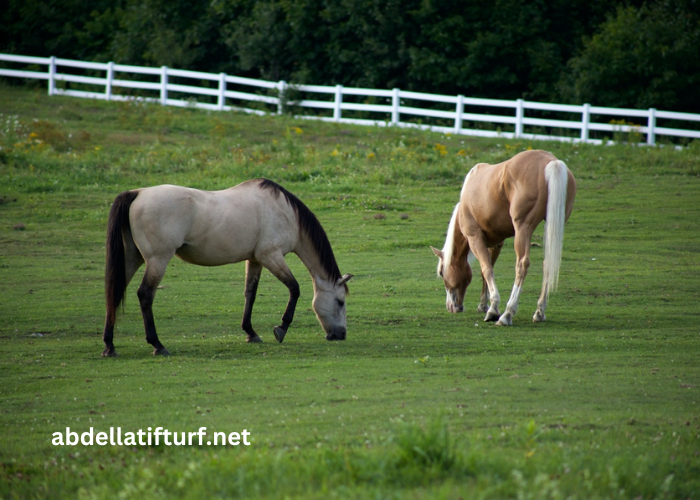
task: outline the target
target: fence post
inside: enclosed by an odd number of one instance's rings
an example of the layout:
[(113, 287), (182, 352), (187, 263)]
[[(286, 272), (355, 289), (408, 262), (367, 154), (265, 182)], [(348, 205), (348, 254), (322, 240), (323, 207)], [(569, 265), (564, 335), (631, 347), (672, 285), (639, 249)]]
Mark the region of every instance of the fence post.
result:
[(225, 106), (225, 94), (227, 85), (226, 82), (226, 74), (222, 72), (219, 76), (220, 77), (219, 82), (219, 88), (218, 101), (217, 103), (219, 111), (223, 111)]
[(647, 130), (647, 144), (651, 146), (655, 145), (655, 139), (656, 117), (656, 108), (650, 108), (649, 111)]
[(107, 65), (106, 81), (105, 98), (108, 101), (110, 101), (112, 96), (112, 84), (114, 77), (114, 64), (111, 60)]
[(168, 83), (168, 66), (161, 66), (161, 82), (160, 97), (160, 101), (162, 105), (167, 105), (168, 93), (167, 87)]
[(580, 135), (581, 142), (588, 142), (589, 138), (590, 111), (590, 104), (588, 103), (583, 104), (582, 114), (581, 137)]
[(454, 129), (455, 134), (459, 134), (461, 131), (463, 122), (464, 102), (464, 95), (458, 95), (457, 98), (456, 114), (455, 121), (455, 131)]
[(56, 60), (55, 56), (51, 56), (50, 58), (48, 70), (49, 75), (48, 82), (48, 95), (51, 96), (56, 93), (55, 83), (56, 69)]
[(398, 125), (400, 117), (399, 111), (400, 103), (400, 88), (394, 88), (392, 98), (392, 119), (391, 121), (393, 125)]
[(523, 99), (516, 99), (516, 112), (515, 135), (516, 138), (520, 138), (523, 133), (523, 127), (524, 107), (524, 103)]
[(343, 85), (336, 85), (333, 121), (340, 121), (342, 115), (341, 114), (342, 95)]
[(282, 80), (278, 82), (278, 99), (277, 114), (282, 115), (284, 111), (284, 107), (286, 106), (286, 100), (287, 85), (286, 81)]

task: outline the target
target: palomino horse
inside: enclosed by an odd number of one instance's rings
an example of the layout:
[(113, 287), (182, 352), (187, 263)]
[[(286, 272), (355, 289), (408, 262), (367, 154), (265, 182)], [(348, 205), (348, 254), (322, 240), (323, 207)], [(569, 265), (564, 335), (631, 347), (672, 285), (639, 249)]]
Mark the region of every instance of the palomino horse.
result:
[(345, 300), (348, 281), (353, 275), (341, 275), (327, 236), (316, 216), (294, 195), (270, 180), (254, 179), (226, 190), (210, 192), (169, 185), (158, 186), (123, 192), (116, 198), (109, 214), (106, 267), (106, 318), (103, 338), (105, 346), (102, 356), (116, 356), (113, 338), (117, 309), (123, 301), (127, 285), (144, 261), (146, 268), (138, 293), (148, 343), (154, 346), (154, 354), (169, 354), (156, 334), (152, 308), (155, 294), (171, 258), (176, 255), (186, 262), (206, 266), (213, 266), (246, 261), (245, 305), (242, 323), (248, 342), (263, 342), (252, 328), (251, 315), (263, 266), (288, 287), (290, 296), (281, 324), (273, 329), (277, 342), (282, 342), (292, 321), (300, 291), (298, 284), (284, 260), (285, 253), (294, 252), (309, 270), (314, 286), (313, 308), (328, 340), (344, 340), (346, 336), (346, 315)]
[[(530, 262), (529, 257), (532, 235), (541, 221), (545, 219), (544, 245), (543, 284), (533, 322), (544, 321), (549, 292), (557, 287), (563, 243), (564, 223), (570, 216), (576, 191), (575, 179), (565, 164), (550, 153), (538, 149), (520, 153), (509, 160), (495, 165), (482, 163), (474, 166), (466, 176), (461, 192), (460, 201), (456, 206), (449, 224), (446, 241), (442, 250), (431, 247), (438, 259), (438, 274), (443, 278), (447, 294), (446, 307), (451, 313), (462, 312), (465, 292), (472, 279), (472, 272), (469, 261), (475, 256), (480, 264), (483, 283), (478, 312), (486, 312), (485, 321), (497, 321), (497, 325), (511, 325), (517, 311), (521, 291)], [(494, 279), (493, 267), (500, 253), (504, 240), (513, 236), (516, 256), (515, 283), (504, 313), (499, 312), (500, 297)]]

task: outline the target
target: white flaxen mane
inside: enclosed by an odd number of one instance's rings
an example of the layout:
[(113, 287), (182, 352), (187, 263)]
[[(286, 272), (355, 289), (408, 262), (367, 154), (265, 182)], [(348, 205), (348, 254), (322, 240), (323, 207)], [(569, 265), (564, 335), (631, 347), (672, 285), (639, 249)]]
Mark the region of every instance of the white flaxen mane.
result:
[[(453, 256), (454, 246), (453, 247), (455, 231), (459, 229), (456, 226), (456, 218), (460, 205), (458, 202), (456, 205), (449, 223), (447, 234), (444, 246), (442, 250), (442, 260), (438, 262), (437, 273), (440, 277), (440, 266), (447, 266), (451, 264)], [(466, 260), (471, 267), (473, 263), (477, 261), (475, 256), (470, 249)]]
[[(443, 258), (442, 262), (444, 266), (451, 265), (453, 254), (453, 246), (456, 227), (456, 218), (460, 205), (458, 202), (456, 205), (449, 223), (447, 234), (444, 246), (442, 250)], [(460, 195), (460, 200), (471, 176), (478, 170), (479, 165), (477, 164), (469, 171), (465, 178)], [(477, 260), (474, 254), (469, 250), (467, 259), (470, 266)], [(439, 276), (440, 261), (438, 264), (438, 274)]]
[(448, 226), (447, 234), (444, 246), (442, 250), (442, 261), (438, 263), (437, 273), (440, 275), (440, 266), (448, 266), (452, 260), (454, 236), (456, 228), (456, 218), (460, 205), (458, 202), (455, 207)]

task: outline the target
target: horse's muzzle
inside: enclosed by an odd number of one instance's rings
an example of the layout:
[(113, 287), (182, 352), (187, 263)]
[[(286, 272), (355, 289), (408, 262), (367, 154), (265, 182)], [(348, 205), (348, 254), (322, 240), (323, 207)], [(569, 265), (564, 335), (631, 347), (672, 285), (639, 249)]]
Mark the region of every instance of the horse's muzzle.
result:
[(326, 338), (328, 341), (345, 340), (346, 338), (346, 328), (339, 328), (327, 333)]
[(463, 305), (458, 303), (460, 299), (456, 290), (452, 290), (448, 289), (447, 292), (446, 307), (449, 312), (454, 313), (461, 313), (464, 309)]

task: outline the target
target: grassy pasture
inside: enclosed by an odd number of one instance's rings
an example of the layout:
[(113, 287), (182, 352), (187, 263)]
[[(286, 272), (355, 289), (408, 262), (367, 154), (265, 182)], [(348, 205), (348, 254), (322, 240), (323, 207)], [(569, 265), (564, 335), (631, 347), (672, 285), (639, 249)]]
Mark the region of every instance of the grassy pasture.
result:
[[(476, 139), (413, 131), (308, 122), (287, 117), (259, 117), (45, 96), (44, 92), (0, 85), (0, 498), (80, 497), (399, 498), (517, 497), (522, 498), (696, 498), (700, 497), (700, 146), (696, 142), (684, 150)], [(243, 307), (244, 265), (202, 269), (173, 259), (153, 305), (160, 337), (173, 356), (154, 359), (146, 342), (133, 283), (115, 333), (116, 359), (102, 359), (104, 228), (113, 196), (128, 188), (167, 183), (217, 190), (260, 175), (271, 178), (297, 194), (317, 215), (327, 231), (343, 273), (354, 273), (348, 304), (348, 341), (329, 344), (310, 309), (311, 281), (296, 256), (287, 257), (303, 289), (295, 320), (281, 346), (271, 334), (286, 305), (287, 289), (264, 271), (253, 319), (263, 345), (246, 345), (240, 323)], [(542, 247), (533, 245), (531, 266), (513, 328), (496, 328), (476, 313), (480, 282), (469, 288), (464, 314), (448, 315), (430, 244), (440, 247), (465, 174), (475, 162), (499, 162), (528, 147), (548, 149), (567, 162), (578, 181), (578, 196), (566, 232), (559, 291), (552, 295), (545, 324), (531, 324), (541, 281)], [(52, 446), (53, 432), (122, 429), (125, 433), (159, 426), (174, 431), (240, 432), (251, 431), (251, 446)], [(508, 242), (496, 267), (498, 288), (506, 299), (513, 283), (514, 253)]]

